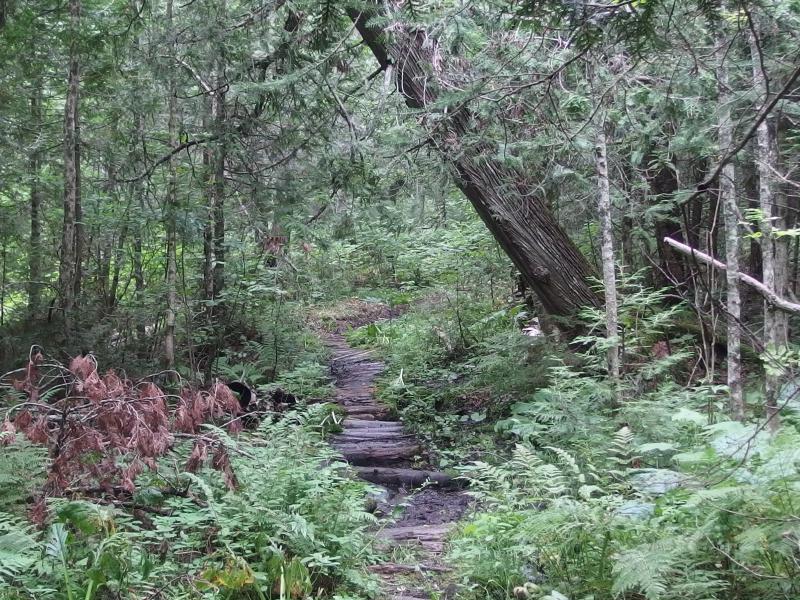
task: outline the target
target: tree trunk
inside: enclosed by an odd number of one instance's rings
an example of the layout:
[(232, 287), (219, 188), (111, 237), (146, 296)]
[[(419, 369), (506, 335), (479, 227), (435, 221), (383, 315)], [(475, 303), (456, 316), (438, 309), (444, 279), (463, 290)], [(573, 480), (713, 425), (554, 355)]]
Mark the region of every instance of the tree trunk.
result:
[[(660, 270), (653, 278), (657, 285), (671, 288), (675, 287), (684, 288), (688, 285), (687, 277), (688, 270), (683, 258), (662, 241), (666, 237), (684, 241), (681, 220), (681, 214), (679, 206), (672, 206), (668, 214), (656, 217), (654, 225)], [(671, 200), (678, 188), (677, 172), (668, 166), (660, 165), (652, 174), (648, 172), (647, 181), (650, 195), (653, 201), (651, 205), (658, 205), (662, 202)]]
[[(552, 215), (543, 199), (537, 194), (535, 185), (520, 172), (496, 160), (494, 147), (484, 143), (467, 145), (469, 136), (481, 126), (465, 106), (452, 107), (430, 134), (430, 139), (454, 173), (456, 183), (471, 203), (490, 231), (539, 298), (545, 310), (554, 315), (573, 315), (584, 306), (600, 306), (601, 300), (589, 285), (588, 278), (594, 274), (589, 264)], [(362, 37), (384, 70), (396, 73), (395, 84), (410, 108), (425, 109), (436, 101), (439, 78), (442, 74), (432, 56), (435, 51), (431, 39), (422, 31), (399, 30), (393, 33), (394, 41), (389, 43), (383, 30), (369, 23), (377, 14), (348, 8), (348, 13)], [(377, 10), (383, 2), (376, 2)]]
[(7, 242), (4, 236), (2, 243), (2, 250), (0, 250), (0, 262), (2, 265), (0, 268), (0, 327), (4, 326), (5, 322), (5, 297), (7, 273)]
[[(786, 296), (788, 281), (789, 237), (777, 237), (775, 232), (786, 228), (786, 199), (781, 197), (780, 190), (775, 174), (779, 172), (777, 139), (774, 127), (774, 118), (768, 117), (757, 126), (755, 155), (759, 182), (758, 190), (759, 204), (762, 214), (760, 223), (762, 268), (762, 280), (765, 286), (781, 298)], [(764, 344), (766, 352), (765, 397), (766, 411), (771, 431), (776, 431), (779, 425), (777, 399), (783, 379), (782, 374), (785, 369), (779, 358), (786, 349), (788, 342), (788, 315), (765, 301), (764, 306)], [(749, 36), (754, 86), (759, 95), (766, 99), (768, 94), (767, 75), (764, 71), (757, 37), (750, 32)], [(755, 32), (760, 32), (759, 21), (754, 19), (752, 25)]]
[[(214, 172), (212, 167), (214, 163), (211, 145), (207, 144), (203, 151), (203, 164), (207, 199), (205, 221), (203, 236), (203, 300), (212, 301), (214, 297), (214, 201), (213, 182)], [(208, 119), (204, 118), (204, 130), (208, 130), (210, 125)], [(205, 311), (207, 317), (212, 312), (208, 306)], [(211, 107), (207, 106), (208, 114), (211, 115)]]
[[(146, 346), (144, 342), (146, 335), (145, 317), (143, 313), (145, 281), (143, 259), (143, 237), (147, 226), (144, 220), (145, 213), (144, 190), (142, 179), (136, 179), (131, 185), (130, 191), (132, 195), (131, 205), (138, 207), (137, 217), (133, 219), (133, 249), (132, 264), (135, 304), (138, 309), (136, 317), (136, 333), (138, 357), (144, 358)], [(140, 106), (133, 105), (134, 143), (130, 155), (131, 163), (134, 170), (146, 170), (145, 159), (145, 120)], [(137, 35), (135, 39), (135, 49), (137, 57), (142, 51), (142, 35)], [(131, 7), (135, 14), (138, 10), (136, 0), (132, 0)]]
[[(726, 269), (727, 294), (726, 299), (727, 325), (727, 379), (730, 397), (730, 411), (734, 419), (743, 420), (745, 410), (743, 394), (741, 354), (741, 309), (740, 290), (738, 274), (740, 257), (738, 228), (739, 216), (735, 184), (735, 171), (733, 162), (729, 162), (723, 169), (719, 177), (719, 196), (723, 211), (723, 218), (725, 227)], [(719, 64), (717, 68), (717, 74), (719, 94), (718, 125), (718, 139), (720, 156), (725, 156), (733, 145), (733, 124), (731, 120), (729, 89), (729, 80), (725, 52), (727, 45), (725, 37), (720, 34), (716, 40), (718, 51)]]
[(42, 160), (42, 153), (40, 136), (42, 127), (42, 111), (41, 102), (42, 86), (41, 79), (37, 79), (34, 84), (34, 89), (31, 96), (30, 103), (32, 126), (36, 136), (30, 158), (30, 232), (28, 262), (28, 284), (27, 288), (28, 298), (27, 308), (29, 319), (34, 320), (38, 317), (41, 307), (42, 274), (41, 263), (41, 230), (42, 194), (40, 173)]
[(224, 212), (225, 176), (225, 162), (226, 158), (225, 145), (225, 85), (222, 59), (220, 58), (218, 65), (216, 88), (212, 101), (212, 115), (215, 125), (215, 134), (220, 137), (216, 140), (213, 164), (212, 209), (214, 224), (214, 267), (213, 271), (214, 287), (214, 297), (218, 299), (225, 286), (225, 216)]
[(79, 221), (81, 217), (80, 188), (79, 121), (78, 123), (80, 76), (78, 46), (81, 7), (80, 0), (69, 0), (70, 28), (71, 41), (69, 51), (68, 85), (64, 111), (64, 208), (59, 276), (59, 289), (66, 331), (71, 331), (73, 326), (73, 314), (77, 295), (80, 291), (81, 249)]
[(618, 308), (616, 287), (615, 256), (613, 242), (613, 224), (607, 156), (606, 126), (605, 119), (601, 114), (601, 121), (597, 132), (595, 153), (598, 188), (598, 203), (597, 207), (601, 231), (601, 254), (605, 301), (606, 327), (608, 342), (607, 359), (609, 376), (615, 386), (619, 383), (620, 367), (618, 336)]
[[(209, 118), (215, 141), (207, 147), (204, 153), (204, 164), (207, 175), (206, 181), (208, 218), (204, 231), (204, 295), (208, 300), (218, 299), (225, 286), (225, 223), (224, 200), (225, 190), (226, 134), (226, 108), (225, 47), (222, 39), (217, 39), (212, 51), (215, 55), (213, 73), (209, 90)], [(226, 9), (225, 0), (219, 3), (219, 29), (223, 30)], [(218, 311), (210, 310), (208, 315), (212, 315)]]
[[(168, 179), (165, 212), (165, 224), (167, 263), (166, 276), (167, 300), (165, 326), (164, 361), (166, 369), (175, 369), (175, 342), (177, 299), (177, 254), (176, 250), (177, 242), (176, 220), (177, 212), (177, 179), (175, 159), (175, 155), (171, 153), (168, 163)], [(173, 71), (169, 71), (168, 80), (168, 131), (170, 147), (174, 148), (178, 145), (177, 126), (177, 92)], [(173, 21), (173, 0), (167, 0), (166, 15), (169, 36), (174, 36)], [(175, 51), (175, 43), (173, 39), (170, 43), (170, 51), (174, 59)], [(169, 66), (173, 69), (174, 60)]]

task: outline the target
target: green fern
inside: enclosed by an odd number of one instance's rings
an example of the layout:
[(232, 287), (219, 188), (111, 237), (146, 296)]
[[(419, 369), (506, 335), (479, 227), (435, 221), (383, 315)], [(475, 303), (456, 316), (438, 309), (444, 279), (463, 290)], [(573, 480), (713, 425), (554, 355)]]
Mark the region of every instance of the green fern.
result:
[(25, 572), (42, 556), (42, 545), (33, 535), (31, 526), (20, 519), (4, 512), (0, 512), (0, 590), (5, 585), (9, 585), (18, 577)]
[(613, 594), (624, 594), (628, 592), (639, 592), (649, 600), (660, 600), (667, 597), (671, 579), (684, 568), (687, 556), (692, 545), (691, 540), (684, 538), (670, 538), (638, 546), (620, 554), (614, 564), (613, 572), (615, 579), (611, 590)]

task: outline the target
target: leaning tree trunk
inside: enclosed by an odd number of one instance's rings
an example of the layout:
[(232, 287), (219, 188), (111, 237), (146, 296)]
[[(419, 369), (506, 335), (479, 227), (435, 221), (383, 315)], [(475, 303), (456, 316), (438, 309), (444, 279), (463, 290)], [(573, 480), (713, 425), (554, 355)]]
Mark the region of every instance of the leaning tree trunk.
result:
[[(494, 148), (488, 144), (468, 144), (467, 139), (478, 130), (479, 124), (465, 105), (448, 109), (447, 115), (430, 134), (430, 139), (456, 175), (456, 183), (471, 203), (492, 234), (519, 270), (539, 298), (545, 310), (554, 315), (573, 315), (583, 306), (599, 306), (601, 301), (588, 282), (594, 271), (549, 210), (545, 202), (536, 192), (534, 183), (521, 172), (496, 160)], [(425, 109), (436, 101), (441, 73), (433, 56), (436, 49), (424, 31), (401, 29), (393, 32), (390, 42), (383, 30), (369, 23), (377, 14), (348, 9), (349, 14), (360, 34), (384, 70), (396, 73), (395, 84), (410, 108)], [(383, 6), (383, 2), (376, 1), (376, 10)]]
[(78, 41), (81, 5), (79, 0), (69, 0), (69, 7), (71, 40), (69, 50), (68, 85), (64, 111), (64, 207), (59, 275), (59, 289), (66, 330), (71, 330), (76, 297), (80, 290), (81, 252), (79, 220), (81, 211), (80, 194), (80, 180), (79, 133), (78, 116), (80, 76), (78, 50)]
[[(725, 243), (727, 268), (726, 272), (727, 352), (727, 376), (730, 398), (730, 410), (734, 419), (744, 420), (744, 407), (741, 354), (741, 305), (739, 279), (739, 238), (738, 234), (739, 212), (736, 195), (734, 162), (727, 162), (719, 177), (719, 197), (722, 205), (726, 239)], [(728, 69), (725, 63), (726, 57), (724, 52), (727, 46), (724, 36), (719, 35), (716, 41), (720, 52), (717, 76), (719, 89), (718, 136), (720, 156), (725, 156), (733, 145), (733, 125), (731, 118)]]

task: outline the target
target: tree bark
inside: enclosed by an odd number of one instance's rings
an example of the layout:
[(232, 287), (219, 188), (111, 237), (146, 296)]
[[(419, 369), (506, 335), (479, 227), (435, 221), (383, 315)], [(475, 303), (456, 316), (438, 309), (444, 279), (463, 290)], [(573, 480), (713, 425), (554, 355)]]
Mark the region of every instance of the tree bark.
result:
[[(778, 171), (778, 146), (774, 126), (774, 117), (767, 117), (757, 126), (755, 154), (759, 185), (758, 189), (759, 205), (762, 215), (760, 220), (762, 271), (762, 280), (765, 286), (777, 296), (786, 297), (788, 282), (789, 237), (777, 237), (776, 232), (786, 228), (786, 200), (780, 193), (780, 186), (775, 176)], [(785, 369), (778, 358), (788, 345), (788, 315), (765, 301), (764, 306), (764, 338), (766, 370), (765, 379), (765, 403), (771, 431), (778, 429), (777, 400), (783, 380), (781, 374)], [(749, 36), (754, 86), (759, 95), (768, 98), (767, 77), (762, 64), (758, 38), (751, 32)], [(752, 26), (756, 34), (760, 32), (759, 21), (753, 18)]]
[[(727, 381), (729, 389), (731, 414), (734, 419), (743, 420), (745, 411), (742, 380), (741, 347), (741, 304), (738, 273), (740, 256), (738, 231), (739, 215), (735, 185), (735, 171), (733, 162), (729, 161), (722, 169), (719, 176), (719, 195), (722, 206), (726, 237), (725, 242), (727, 268), (726, 272), (727, 352)], [(719, 62), (717, 72), (719, 103), (717, 128), (720, 157), (725, 157), (733, 146), (733, 125), (731, 118), (728, 69), (725, 63), (727, 44), (724, 36), (720, 35), (716, 38)]]
[(79, 117), (80, 68), (78, 52), (78, 41), (81, 7), (80, 0), (69, 0), (70, 30), (70, 38), (67, 94), (64, 109), (64, 207), (59, 278), (59, 288), (66, 332), (73, 330), (73, 313), (77, 296), (80, 292), (80, 281), (82, 245), (80, 241), (81, 229), (79, 224), (81, 216), (80, 187), (80, 161), (79, 146), (80, 142)]
[[(468, 137), (479, 130), (480, 124), (466, 106), (451, 107), (430, 133), (430, 140), (454, 172), (456, 184), (469, 200), (487, 227), (539, 298), (545, 310), (554, 315), (572, 316), (584, 306), (601, 306), (601, 301), (587, 280), (594, 275), (592, 268), (552, 215), (543, 199), (537, 193), (534, 184), (522, 173), (496, 160), (494, 147), (486, 143), (468, 144)], [(393, 40), (389, 42), (383, 30), (369, 23), (384, 4), (376, 0), (375, 11), (360, 12), (349, 8), (348, 13), (363, 39), (383, 69), (395, 73), (395, 84), (408, 106), (415, 109), (429, 108), (436, 100), (442, 74), (432, 56), (435, 51), (433, 40), (423, 31), (401, 28), (393, 32)]]

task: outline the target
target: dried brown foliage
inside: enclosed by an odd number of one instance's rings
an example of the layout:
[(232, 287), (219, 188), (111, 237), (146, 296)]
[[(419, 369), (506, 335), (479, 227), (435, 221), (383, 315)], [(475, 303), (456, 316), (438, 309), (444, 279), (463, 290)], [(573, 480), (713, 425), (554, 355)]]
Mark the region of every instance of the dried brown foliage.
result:
[[(68, 367), (52, 361), (47, 362), (39, 351), (31, 353), (27, 367), (13, 374), (18, 376), (4, 383), (21, 393), (25, 400), (10, 404), (0, 425), (0, 444), (10, 444), (19, 432), (34, 443), (47, 446), (50, 457), (46, 494), (60, 494), (83, 490), (98, 490), (103, 493), (134, 492), (138, 475), (147, 469), (157, 470), (158, 459), (172, 449), (177, 437), (197, 437), (186, 468), (192, 472), (205, 463), (219, 471), (228, 486), (235, 487), (237, 483), (226, 447), (212, 435), (199, 436), (203, 423), (225, 424), (231, 432), (241, 431), (241, 409), (236, 395), (222, 382), (217, 382), (207, 391), (185, 388), (176, 396), (169, 396), (152, 381), (133, 382), (110, 370), (101, 375), (94, 357), (90, 355), (72, 358)], [(34, 506), (31, 512), (44, 519), (42, 511)]]

